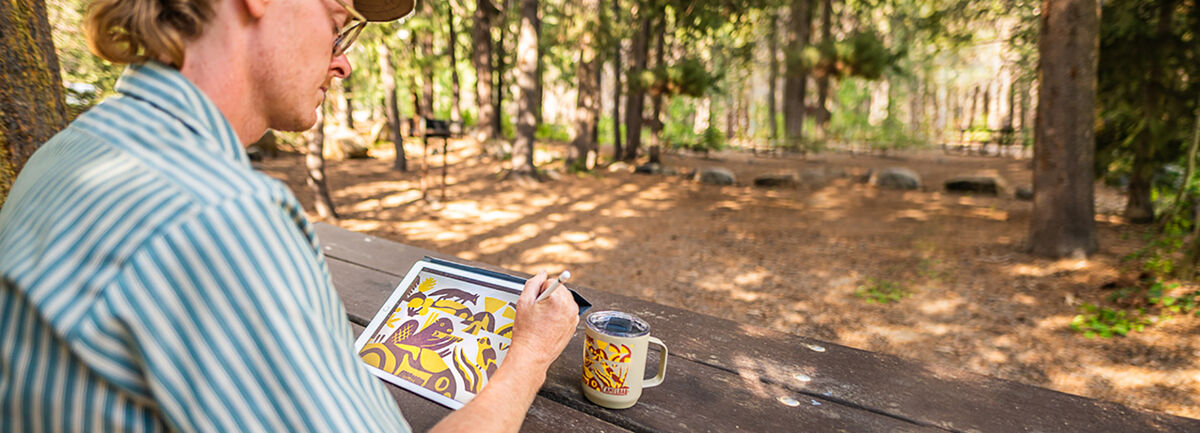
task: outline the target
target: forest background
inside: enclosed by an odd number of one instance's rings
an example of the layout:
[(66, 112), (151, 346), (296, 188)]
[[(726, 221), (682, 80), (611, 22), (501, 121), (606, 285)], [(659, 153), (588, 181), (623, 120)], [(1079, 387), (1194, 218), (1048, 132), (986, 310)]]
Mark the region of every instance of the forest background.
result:
[[(315, 218), (419, 246), (524, 270), (536, 265), (592, 269), (586, 284), (746, 322), (1169, 413), (1200, 417), (1200, 347), (1190, 342), (1200, 329), (1196, 280), (1200, 252), (1195, 161), (1200, 135), (1200, 5), (1191, 0), (976, 0), (726, 0), (707, 2), (664, 0), (452, 0), (421, 3), (410, 20), (368, 26), (349, 54), (356, 72), (329, 93), (318, 128), (306, 133), (271, 133), (252, 148), (268, 158), (255, 166), (292, 186)], [(0, 120), (0, 199), (32, 150), (78, 114), (110, 95), (121, 70), (89, 54), (80, 28), (86, 0), (36, 0), (0, 5), (4, 115)], [(744, 181), (724, 190), (707, 189), (686, 178), (638, 178), (620, 166), (654, 172), (700, 170), (715, 164), (730, 166), (740, 176), (802, 169), (789, 188), (759, 190)], [(1033, 201), (980, 196), (948, 197), (929, 184), (970, 168), (1026, 184)], [(587, 230), (546, 235), (543, 225), (520, 222), (551, 214), (603, 196), (641, 219), (618, 220), (606, 209), (597, 221), (571, 220)], [(859, 181), (897, 164), (914, 167), (927, 183), (915, 192), (885, 197)], [(534, 238), (644, 252), (604, 256), (586, 249), (550, 257), (512, 252), (512, 245)], [(489, 201), (532, 202), (540, 213), (489, 223)], [(447, 141), (420, 139), (427, 126), (413, 118), (443, 119), (464, 135)], [(962, 232), (947, 231), (956, 207), (1005, 225), (966, 225)], [(659, 232), (700, 241), (664, 249), (647, 246)], [(853, 224), (905, 220), (865, 234), (837, 223), (858, 212)], [(818, 218), (825, 199), (859, 206), (835, 218)], [(452, 168), (450, 198), (437, 192), (439, 158)], [(730, 237), (764, 245), (770, 239), (806, 238), (797, 245), (762, 247), (730, 242)], [(653, 218), (670, 218), (693, 230), (676, 234)], [(456, 234), (508, 230), (490, 240)], [(807, 260), (838, 272), (815, 276)], [(710, 275), (712, 266), (733, 264), (729, 272)], [(663, 261), (683, 249), (686, 263)], [(819, 171), (821, 186), (802, 185)], [(1067, 16), (1069, 26), (1045, 25)]]

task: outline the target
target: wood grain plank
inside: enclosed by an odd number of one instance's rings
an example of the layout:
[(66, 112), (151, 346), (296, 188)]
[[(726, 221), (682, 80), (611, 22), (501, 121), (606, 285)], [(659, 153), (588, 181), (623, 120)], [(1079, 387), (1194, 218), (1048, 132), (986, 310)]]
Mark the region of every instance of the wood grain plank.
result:
[[(807, 398), (791, 390), (685, 359), (675, 358), (669, 361), (668, 380), (661, 386), (648, 390), (637, 406), (624, 410), (608, 410), (587, 402), (579, 389), (583, 350), (581, 326), (562, 356), (552, 365), (540, 395), (573, 410), (628, 429), (641, 432), (702, 431), (722, 432), (746, 429), (753, 431), (788, 431), (794, 427), (804, 431), (887, 431), (892, 432), (945, 431), (920, 426), (903, 420), (837, 404), (821, 397)], [(353, 313), (359, 317), (373, 314), (400, 280), (399, 276), (390, 275), (331, 257), (328, 262), (335, 281), (353, 305), (373, 305), (370, 310)], [(787, 406), (778, 400), (785, 397), (804, 403), (797, 406)], [(346, 290), (350, 287), (370, 287), (371, 284), (386, 284), (371, 290)], [(562, 413), (552, 412), (553, 417), (562, 417)]]
[[(530, 407), (520, 431), (527, 433), (558, 433), (565, 432), (618, 433), (629, 431), (560, 404), (552, 400), (538, 396)], [(414, 432), (424, 432), (429, 430), (438, 422), (450, 413), (450, 409), (387, 382), (383, 382), (412, 428)], [(365, 328), (356, 324), (352, 326), (357, 337)]]
[[(952, 431), (1055, 431), (1200, 432), (1200, 421), (1128, 408), (1124, 406), (933, 365), (919, 363), (888, 355), (874, 353), (756, 327), (575, 285), (571, 286), (595, 304), (597, 310), (618, 309), (639, 315), (652, 323), (652, 333), (667, 342), (673, 358), (677, 357), (733, 373), (751, 383), (759, 382), (808, 397)], [(454, 259), (448, 256), (318, 223), (318, 232), (329, 256), (382, 272), (362, 277), (375, 280), (341, 292), (349, 310), (352, 303), (368, 320), (413, 262), (426, 255)], [(479, 266), (521, 275), (485, 264), (472, 263)]]

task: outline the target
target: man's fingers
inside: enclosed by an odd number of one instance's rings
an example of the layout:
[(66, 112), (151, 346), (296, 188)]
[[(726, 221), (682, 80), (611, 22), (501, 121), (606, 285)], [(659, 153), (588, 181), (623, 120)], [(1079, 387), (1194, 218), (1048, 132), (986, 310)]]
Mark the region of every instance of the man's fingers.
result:
[(523, 290), (519, 298), (519, 302), (523, 301), (527, 302), (536, 299), (543, 287), (547, 277), (546, 271), (542, 270), (527, 280)]

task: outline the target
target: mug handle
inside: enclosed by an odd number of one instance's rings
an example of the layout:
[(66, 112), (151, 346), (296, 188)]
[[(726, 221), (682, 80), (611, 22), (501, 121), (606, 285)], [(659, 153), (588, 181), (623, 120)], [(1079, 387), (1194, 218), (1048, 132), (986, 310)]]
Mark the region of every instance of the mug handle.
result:
[(653, 387), (659, 385), (664, 381), (668, 354), (668, 350), (664, 343), (657, 338), (651, 336), (648, 343), (658, 345), (661, 349), (661, 353), (658, 365), (657, 375), (654, 378), (644, 381), (642, 387), (645, 388)]

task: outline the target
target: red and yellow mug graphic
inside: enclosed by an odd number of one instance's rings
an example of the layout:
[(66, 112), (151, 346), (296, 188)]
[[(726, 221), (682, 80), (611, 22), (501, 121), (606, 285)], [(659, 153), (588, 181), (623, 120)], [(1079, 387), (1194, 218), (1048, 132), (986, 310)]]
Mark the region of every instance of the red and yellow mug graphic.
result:
[[(633, 406), (641, 396), (643, 389), (661, 384), (665, 375), (667, 349), (660, 340), (649, 335), (649, 325), (641, 319), (627, 313), (612, 311), (602, 311), (591, 314), (586, 320), (587, 325), (585, 339), (581, 385), (584, 395), (591, 401), (606, 408), (621, 409)], [(651, 343), (661, 348), (656, 377), (644, 379), (648, 347)]]
[(632, 352), (629, 346), (621, 344), (611, 344), (607, 342), (595, 340), (590, 336), (585, 336), (586, 340), (583, 373), (583, 380), (588, 387), (602, 393), (617, 396), (623, 396), (628, 395), (629, 389), (626, 384)]

